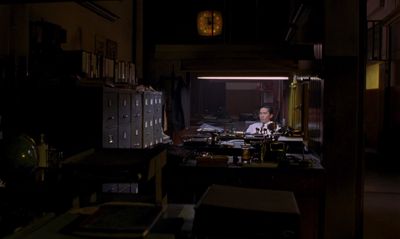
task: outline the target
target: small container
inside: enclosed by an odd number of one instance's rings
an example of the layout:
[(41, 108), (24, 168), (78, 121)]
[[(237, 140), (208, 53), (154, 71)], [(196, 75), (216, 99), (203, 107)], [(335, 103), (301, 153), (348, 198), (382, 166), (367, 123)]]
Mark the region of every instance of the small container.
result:
[(45, 143), (44, 138), (44, 134), (41, 134), (40, 137), (40, 142), (37, 146), (38, 154), (38, 166), (42, 168), (47, 168), (48, 166), (48, 144)]
[(250, 152), (250, 145), (244, 144), (243, 143), (242, 150), (242, 163), (247, 163), (249, 162), (251, 157)]

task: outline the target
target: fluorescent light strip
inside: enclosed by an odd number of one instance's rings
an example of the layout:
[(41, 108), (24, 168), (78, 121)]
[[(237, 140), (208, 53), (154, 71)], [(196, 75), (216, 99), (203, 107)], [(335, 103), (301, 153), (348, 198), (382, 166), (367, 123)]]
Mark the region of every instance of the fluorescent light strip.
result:
[(290, 78), (286, 76), (200, 76), (196, 78), (198, 79), (205, 80), (287, 80)]

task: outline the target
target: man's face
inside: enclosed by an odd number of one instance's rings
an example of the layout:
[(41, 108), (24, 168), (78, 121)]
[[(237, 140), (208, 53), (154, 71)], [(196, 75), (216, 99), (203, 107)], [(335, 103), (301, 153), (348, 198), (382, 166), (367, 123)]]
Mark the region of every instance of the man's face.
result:
[(259, 118), (262, 123), (266, 123), (270, 121), (272, 117), (272, 113), (271, 115), (267, 108), (261, 108), (259, 112)]

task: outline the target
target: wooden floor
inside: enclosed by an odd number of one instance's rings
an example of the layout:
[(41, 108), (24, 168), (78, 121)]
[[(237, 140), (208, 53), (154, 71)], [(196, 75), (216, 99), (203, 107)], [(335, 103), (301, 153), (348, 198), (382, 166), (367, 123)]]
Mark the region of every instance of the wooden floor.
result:
[(400, 230), (400, 168), (396, 167), (383, 167), (378, 158), (371, 161), (367, 161), (365, 174), (364, 191), (364, 239), (396, 239), (400, 238), (399, 232)]

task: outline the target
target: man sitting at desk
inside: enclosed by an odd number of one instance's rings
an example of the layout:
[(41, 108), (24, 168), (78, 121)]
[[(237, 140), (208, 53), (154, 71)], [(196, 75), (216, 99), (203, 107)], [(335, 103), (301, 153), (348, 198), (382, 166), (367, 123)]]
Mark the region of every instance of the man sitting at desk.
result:
[(272, 131), (280, 130), (279, 129), (279, 127), (272, 121), (273, 115), (273, 110), (271, 106), (267, 106), (263, 105), (265, 106), (261, 106), (259, 112), (259, 116), (260, 122), (257, 122), (250, 125), (249, 126), (246, 131), (246, 134), (256, 134), (271, 135)]

